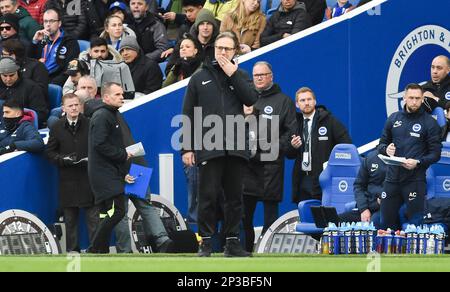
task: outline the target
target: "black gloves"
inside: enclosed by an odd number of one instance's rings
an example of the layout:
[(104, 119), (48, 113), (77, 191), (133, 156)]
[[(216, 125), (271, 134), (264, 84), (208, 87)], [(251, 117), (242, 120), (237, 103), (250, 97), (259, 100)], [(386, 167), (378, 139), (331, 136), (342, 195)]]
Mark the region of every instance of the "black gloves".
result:
[(6, 154), (7, 153), (14, 152), (16, 149), (16, 147), (14, 143), (10, 143), (12, 144), (2, 147), (0, 147), (0, 155)]

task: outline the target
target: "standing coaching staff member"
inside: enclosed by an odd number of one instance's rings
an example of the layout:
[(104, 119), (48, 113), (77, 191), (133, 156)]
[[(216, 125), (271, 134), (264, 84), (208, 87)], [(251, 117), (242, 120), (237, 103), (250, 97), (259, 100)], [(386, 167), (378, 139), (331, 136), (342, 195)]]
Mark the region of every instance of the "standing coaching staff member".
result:
[(409, 222), (417, 225), (421, 224), (423, 215), (426, 191), (426, 171), (429, 166), (440, 159), (441, 145), (440, 139), (441, 131), (437, 123), (421, 106), (424, 101), (423, 90), (419, 84), (409, 84), (405, 89), (404, 101), (405, 105), (404, 109), (393, 114), (389, 117), (385, 125), (378, 149), (380, 154), (392, 156), (405, 157), (407, 161), (401, 166), (388, 166), (384, 186), (384, 192), (381, 197), (381, 228), (390, 228), (395, 230), (399, 227), (397, 221), (399, 210), (402, 204), (406, 203), (406, 216)]
[[(242, 218), (243, 205), (242, 201), (243, 181), (243, 173), (249, 158), (249, 153), (245, 150), (238, 150), (236, 143), (237, 135), (223, 132), (223, 142), (219, 149), (206, 150), (204, 144), (200, 150), (193, 151), (192, 145), (183, 145), (183, 162), (188, 166), (192, 166), (195, 162), (199, 167), (199, 177), (198, 220), (199, 233), (203, 240), (198, 252), (198, 256), (210, 256), (212, 250), (211, 237), (215, 232), (216, 224), (216, 205), (218, 197), (224, 194), (224, 213), (225, 217), (223, 231), (226, 237), (225, 256), (248, 256), (252, 255), (243, 249), (238, 240), (240, 222)], [(239, 47), (239, 42), (234, 34), (230, 32), (222, 32), (215, 40), (215, 61), (211, 63), (205, 63), (200, 71), (193, 75), (188, 85), (184, 99), (183, 112), (190, 120), (194, 124), (199, 121), (194, 121), (194, 107), (201, 107), (203, 117), (213, 114), (219, 116), (225, 126), (226, 115), (233, 117), (243, 115), (243, 104), (250, 106), (256, 101), (257, 97), (252, 85), (252, 81), (244, 71), (240, 69), (233, 61)], [(232, 148), (225, 147), (227, 140), (235, 143)], [(195, 137), (191, 128), (191, 138)], [(197, 133), (203, 129), (195, 129)], [(202, 133), (208, 132), (208, 127)]]
[(91, 245), (88, 250), (89, 253), (109, 253), (109, 243), (112, 231), (115, 226), (125, 215), (125, 204), (128, 201), (124, 194), (125, 178), (128, 172), (126, 164), (131, 155), (127, 153), (125, 149), (121, 127), (118, 118), (118, 110), (123, 104), (123, 91), (120, 85), (116, 83), (105, 83), (102, 87), (101, 91), (103, 103), (99, 109), (95, 111), (91, 119), (89, 131), (88, 156), (88, 173), (91, 186), (95, 196), (95, 201), (99, 208), (100, 217), (101, 221), (96, 231)]
[(313, 91), (307, 87), (301, 87), (296, 94), (296, 99), (297, 107), (301, 110), (297, 115), (297, 120), (298, 124), (297, 133), (292, 137), (290, 149), (287, 156), (291, 159), (295, 158), (295, 161), (292, 176), (292, 201), (297, 204), (301, 201), (312, 199), (316, 199), (321, 200), (322, 192), (319, 182), (319, 176), (323, 169), (324, 162), (328, 161), (331, 152), (335, 145), (343, 143), (352, 144), (351, 139), (344, 125), (322, 106), (316, 107), (316, 97)]
[(62, 108), (66, 115), (60, 119), (51, 127), (49, 139), (47, 146), (46, 153), (49, 160), (59, 166), (59, 207), (63, 209), (67, 232), (66, 233), (66, 252), (80, 251), (78, 240), (78, 233), (79, 211), (84, 207), (90, 242), (92, 240), (98, 224), (98, 211), (94, 204), (94, 196), (91, 189), (87, 173), (87, 162), (77, 162), (84, 158), (88, 157), (88, 142), (89, 120), (80, 113), (82, 105), (78, 96), (72, 93), (62, 96)]

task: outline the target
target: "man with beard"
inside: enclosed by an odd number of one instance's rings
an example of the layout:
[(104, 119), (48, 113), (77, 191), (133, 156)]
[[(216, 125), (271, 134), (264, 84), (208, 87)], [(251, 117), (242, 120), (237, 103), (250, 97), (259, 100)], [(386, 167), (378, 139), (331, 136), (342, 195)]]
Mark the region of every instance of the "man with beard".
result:
[(298, 90), (296, 94), (296, 103), (301, 112), (297, 114), (297, 120), (298, 124), (297, 133), (292, 136), (291, 143), (288, 152), (288, 157), (295, 160), (292, 177), (292, 201), (297, 204), (301, 201), (312, 199), (316, 199), (321, 200), (322, 192), (319, 182), (319, 176), (323, 169), (323, 163), (328, 161), (331, 152), (335, 145), (343, 143), (352, 143), (349, 135), (344, 125), (331, 114), (325, 107), (321, 106), (316, 107), (316, 97), (313, 91), (307, 87), (303, 87)]
[(450, 75), (449, 77), (450, 69), (450, 60), (446, 55), (441, 55), (434, 58), (431, 65), (430, 76), (431, 74), (431, 80), (424, 84), (423, 88), (425, 100), (424, 105), (427, 107), (424, 109), (430, 112), (436, 107), (439, 106), (447, 110), (450, 110)]
[(45, 145), (38, 131), (33, 124), (33, 117), (28, 112), (24, 112), (22, 105), (18, 102), (14, 100), (6, 100), (3, 105), (3, 118), (0, 122), (0, 155), (16, 151), (40, 152), (44, 150)]
[(396, 230), (400, 227), (398, 223), (398, 214), (401, 206), (406, 203), (406, 217), (409, 222), (418, 226), (422, 223), (424, 210), (425, 198), (427, 189), (426, 184), (426, 171), (429, 166), (440, 159), (441, 149), (440, 129), (435, 119), (425, 112), (421, 106), (424, 100), (423, 89), (419, 84), (409, 84), (405, 89), (404, 98), (405, 108), (391, 115), (385, 124), (378, 148), (379, 154), (406, 158), (400, 166), (388, 165), (384, 186), (384, 191), (381, 196), (381, 228)]

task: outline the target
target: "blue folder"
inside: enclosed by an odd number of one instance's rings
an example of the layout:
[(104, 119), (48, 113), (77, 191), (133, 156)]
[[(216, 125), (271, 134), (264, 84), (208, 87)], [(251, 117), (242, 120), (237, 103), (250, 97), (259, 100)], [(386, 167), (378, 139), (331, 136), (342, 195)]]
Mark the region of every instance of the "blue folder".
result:
[(136, 164), (132, 164), (130, 169), (129, 174), (135, 178), (135, 183), (131, 184), (126, 183), (125, 188), (125, 194), (137, 197), (142, 199), (146, 198), (147, 191), (152, 173), (153, 169), (145, 167)]

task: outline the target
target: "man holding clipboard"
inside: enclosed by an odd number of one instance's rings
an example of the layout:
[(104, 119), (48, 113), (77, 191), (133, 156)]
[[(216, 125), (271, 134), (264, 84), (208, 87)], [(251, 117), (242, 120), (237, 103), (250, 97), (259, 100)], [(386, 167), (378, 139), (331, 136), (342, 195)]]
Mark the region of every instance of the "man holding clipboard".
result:
[(402, 204), (406, 204), (406, 217), (410, 223), (418, 225), (422, 222), (426, 192), (426, 179), (425, 174), (428, 167), (439, 160), (441, 150), (440, 129), (436, 121), (421, 108), (424, 99), (422, 86), (416, 84), (409, 84), (405, 90), (404, 100), (405, 104), (404, 109), (391, 115), (385, 125), (378, 149), (380, 154), (399, 158), (404, 156), (404, 162), (399, 165), (394, 165), (392, 158), (388, 166), (384, 186), (384, 191), (381, 196), (381, 228), (385, 229), (390, 228), (395, 230), (399, 228), (398, 221), (398, 212)]

